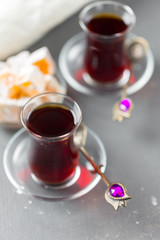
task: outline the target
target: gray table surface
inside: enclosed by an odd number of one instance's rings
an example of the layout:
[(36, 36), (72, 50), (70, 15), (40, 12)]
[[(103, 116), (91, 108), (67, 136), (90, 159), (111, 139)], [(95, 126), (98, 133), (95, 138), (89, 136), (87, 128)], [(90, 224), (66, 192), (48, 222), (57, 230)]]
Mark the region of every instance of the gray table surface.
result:
[[(108, 162), (106, 173), (111, 181), (121, 181), (127, 186), (128, 191), (132, 198), (128, 203), (127, 208), (120, 208), (118, 212), (114, 211), (113, 207), (104, 201), (104, 192), (107, 188), (102, 181), (91, 191), (84, 196), (76, 200), (60, 202), (55, 203), (42, 201), (18, 194), (15, 189), (8, 180), (3, 169), (3, 152), (8, 141), (15, 132), (14, 130), (10, 130), (0, 127), (0, 154), (1, 158), (0, 179), (1, 183), (0, 204), (0, 239), (3, 240), (48, 240), (52, 239), (59, 240), (97, 240), (127, 239), (131, 240), (142, 239), (148, 240), (153, 239), (157, 240), (160, 239), (160, 190), (159, 186), (160, 168), (160, 114), (159, 110), (160, 98), (160, 50), (159, 46), (160, 34), (159, 26), (160, 22), (160, 0), (143, 0), (135, 1), (127, 0), (123, 2), (131, 6), (137, 17), (137, 23), (133, 32), (138, 35), (145, 37), (149, 42), (154, 55), (155, 63), (155, 69), (152, 77), (148, 84), (138, 92), (131, 96), (135, 104), (135, 108), (131, 119), (122, 123), (112, 122), (112, 106), (118, 98), (116, 94), (101, 96), (98, 95), (90, 96), (83, 95), (68, 87), (68, 94), (78, 102), (83, 112), (83, 119), (86, 124), (99, 135), (104, 144), (108, 157)], [(29, 49), (32, 51), (44, 45), (48, 47), (57, 62), (61, 48), (68, 39), (75, 34), (81, 31), (78, 22), (78, 13), (57, 27)]]

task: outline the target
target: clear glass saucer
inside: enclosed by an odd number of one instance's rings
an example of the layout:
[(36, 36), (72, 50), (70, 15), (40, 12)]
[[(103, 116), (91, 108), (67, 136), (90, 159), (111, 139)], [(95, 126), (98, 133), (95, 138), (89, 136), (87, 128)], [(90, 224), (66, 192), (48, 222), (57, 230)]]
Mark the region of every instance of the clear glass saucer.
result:
[[(79, 166), (77, 168), (74, 175), (71, 180), (66, 183), (62, 185), (48, 185), (38, 181), (32, 175), (29, 168), (28, 163), (28, 156), (30, 139), (29, 134), (24, 130), (26, 129), (21, 129), (11, 138), (6, 147), (4, 153), (3, 161), (5, 173), (10, 181), (17, 190), (18, 193), (22, 193), (30, 196), (46, 200), (53, 201), (59, 201), (67, 199), (74, 199), (82, 196), (87, 193), (97, 185), (101, 178), (97, 173), (92, 173), (93, 168), (91, 164), (85, 159), (81, 153), (80, 154)], [(86, 150), (90, 153), (94, 160), (97, 165), (103, 165), (102, 172), (104, 172), (106, 168), (107, 162), (107, 157), (106, 152), (102, 143), (98, 136), (94, 132), (87, 128), (88, 132), (86, 144)]]
[[(85, 76), (86, 75), (83, 69), (83, 60), (85, 48), (85, 34), (81, 32), (68, 40), (61, 50), (59, 57), (59, 68), (63, 76), (69, 85), (77, 91), (85, 94), (102, 93), (106, 94), (112, 91), (120, 92), (121, 93), (123, 85), (128, 81), (128, 79), (121, 81), (115, 84), (109, 85), (111, 86), (105, 85), (92, 85), (87, 82)], [(137, 63), (134, 64), (133, 68), (133, 72), (130, 83), (129, 87), (127, 89), (127, 95), (130, 95), (138, 91), (145, 86), (150, 79), (153, 73), (154, 67), (154, 60), (152, 52), (149, 47), (145, 58)], [(135, 37), (135, 34), (130, 36), (131, 39)], [(127, 78), (128, 74), (126, 72)]]

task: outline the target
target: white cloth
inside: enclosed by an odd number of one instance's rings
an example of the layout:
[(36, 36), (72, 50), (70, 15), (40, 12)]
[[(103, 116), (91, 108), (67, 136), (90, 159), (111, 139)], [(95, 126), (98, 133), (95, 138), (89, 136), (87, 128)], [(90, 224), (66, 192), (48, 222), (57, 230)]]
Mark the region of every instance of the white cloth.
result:
[(3, 60), (9, 56), (14, 54), (21, 50), (26, 48), (35, 42), (39, 39), (55, 26), (63, 21), (81, 8), (85, 4), (91, 0), (0, 0), (0, 60)]

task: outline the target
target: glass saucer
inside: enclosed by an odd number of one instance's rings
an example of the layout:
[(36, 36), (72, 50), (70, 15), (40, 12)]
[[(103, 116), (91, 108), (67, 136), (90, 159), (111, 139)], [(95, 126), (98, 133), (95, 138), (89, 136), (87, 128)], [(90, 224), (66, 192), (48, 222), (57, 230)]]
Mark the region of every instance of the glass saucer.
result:
[[(69, 85), (76, 90), (82, 93), (86, 94), (101, 93), (105, 93), (113, 91), (117, 91), (121, 93), (122, 88), (126, 81), (124, 80), (115, 84), (109, 86), (107, 85), (92, 85), (87, 82), (85, 78), (85, 73), (83, 69), (83, 61), (85, 46), (85, 33), (81, 32), (74, 36), (66, 42), (61, 51), (59, 57), (59, 67), (62, 74)], [(152, 75), (154, 68), (154, 62), (153, 55), (149, 47), (145, 58), (137, 63), (133, 64), (133, 73), (131, 77), (130, 85), (127, 89), (127, 95), (130, 95), (136, 92), (145, 86), (145, 85), (150, 79)], [(134, 35), (131, 35), (131, 39), (135, 37)], [(127, 80), (128, 82), (128, 77)]]
[[(88, 192), (95, 187), (101, 178), (97, 173), (92, 173), (93, 168), (91, 164), (85, 159), (81, 153), (80, 154), (79, 166), (77, 168), (74, 175), (71, 180), (64, 184), (58, 185), (48, 185), (39, 181), (32, 176), (30, 169), (28, 165), (28, 157), (30, 137), (29, 136), (25, 129), (21, 129), (11, 138), (6, 147), (4, 153), (3, 161), (5, 173), (10, 181), (17, 190), (18, 193), (22, 193), (30, 196), (46, 200), (53, 201), (58, 201), (68, 199), (74, 199), (82, 196)], [(94, 132), (87, 128), (88, 132), (86, 144), (86, 150), (90, 153), (94, 160), (97, 165), (103, 165), (102, 170), (104, 173), (107, 163), (107, 158), (105, 150), (103, 144), (99, 138)]]

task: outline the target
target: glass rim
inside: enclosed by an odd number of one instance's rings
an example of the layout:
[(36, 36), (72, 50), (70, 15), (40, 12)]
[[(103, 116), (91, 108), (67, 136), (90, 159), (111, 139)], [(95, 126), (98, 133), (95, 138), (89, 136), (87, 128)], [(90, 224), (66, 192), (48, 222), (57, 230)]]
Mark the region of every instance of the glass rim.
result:
[[(95, 38), (106, 39), (114, 39), (123, 36), (127, 33), (131, 31), (134, 26), (136, 22), (136, 16), (131, 7), (125, 4), (118, 2), (114, 1), (110, 1), (100, 0), (101, 1), (96, 1), (88, 4), (82, 9), (79, 15), (79, 23), (82, 29), (83, 30), (88, 33), (92, 36), (97, 37)], [(107, 5), (117, 6), (123, 9), (127, 12), (129, 13), (132, 18), (132, 20), (131, 24), (129, 24), (126, 30), (122, 32), (117, 33), (112, 35), (104, 35), (95, 33), (89, 30), (86, 25), (84, 21), (84, 17), (89, 10), (93, 8), (102, 5), (100, 4), (108, 6)], [(102, 12), (103, 13), (106, 11)]]
[[(56, 142), (59, 141), (67, 139), (70, 136), (74, 133), (80, 124), (82, 120), (82, 113), (81, 109), (78, 104), (77, 102), (67, 95), (59, 93), (51, 92), (47, 92), (45, 93), (37, 94), (37, 95), (30, 98), (24, 105), (21, 111), (20, 118), (21, 122), (23, 126), (32, 136), (41, 140), (45, 140), (48, 141), (48, 140)], [(64, 98), (69, 100), (70, 102), (74, 103), (74, 104), (77, 108), (80, 114), (79, 118), (77, 122), (71, 131), (68, 132), (62, 135), (60, 135), (55, 137), (49, 136), (51, 137), (46, 136), (42, 136), (38, 134), (33, 131), (30, 130), (25, 123), (24, 119), (23, 114), (25, 110), (25, 109), (28, 105), (30, 103), (35, 99), (47, 95), (51, 95), (60, 96)], [(71, 111), (72, 113), (72, 110)]]

